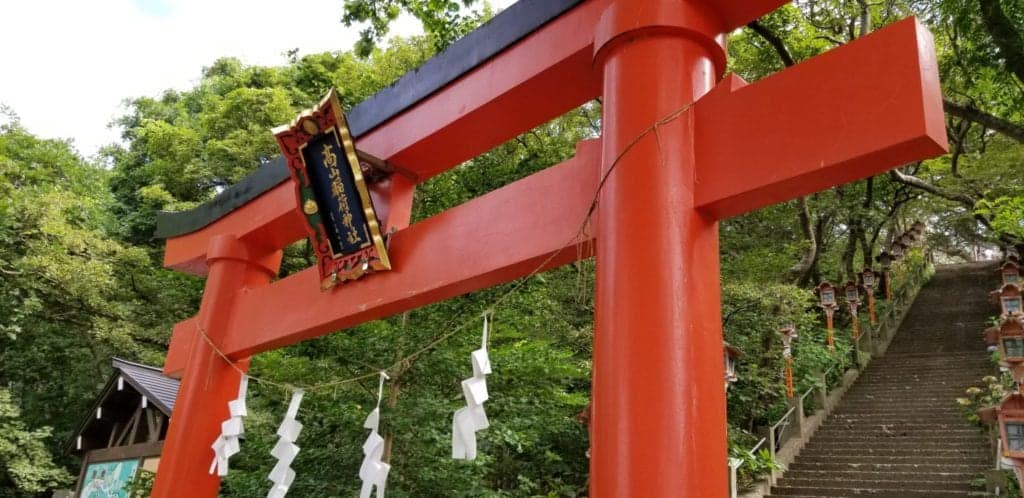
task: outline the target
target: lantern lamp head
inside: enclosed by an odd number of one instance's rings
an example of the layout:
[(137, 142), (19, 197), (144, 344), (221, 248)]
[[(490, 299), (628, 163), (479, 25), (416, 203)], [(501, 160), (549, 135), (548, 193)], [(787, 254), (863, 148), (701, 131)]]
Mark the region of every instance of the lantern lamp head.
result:
[(897, 239), (891, 245), (890, 251), (896, 260), (897, 259), (901, 258), (904, 254), (905, 251), (908, 246), (901, 241)]
[(823, 308), (831, 308), (836, 306), (836, 290), (834, 286), (825, 280), (816, 288), (819, 296), (819, 306)]
[(1024, 396), (1018, 393), (1013, 393), (1003, 399), (998, 410), (998, 419), (1001, 436), (1003, 443), (1003, 456), (1016, 459), (1024, 458)]
[(1004, 318), (1001, 322), (998, 328), (998, 334), (1000, 350), (1003, 361), (1009, 364), (1024, 364), (1024, 326), (1018, 318)]
[(848, 281), (844, 288), (846, 299), (848, 303), (853, 304), (859, 304), (860, 300), (860, 295), (858, 285), (852, 281)]
[(882, 251), (875, 259), (881, 266), (883, 271), (888, 271), (893, 261), (893, 256), (890, 252), (886, 251)]
[(861, 273), (861, 279), (864, 286), (869, 290), (874, 288), (876, 284), (876, 273), (870, 268), (865, 268)]
[(788, 323), (779, 329), (779, 333), (782, 335), (783, 347), (784, 345), (783, 354), (784, 358), (792, 358), (792, 342), (798, 337), (796, 324), (792, 323)]
[(1014, 284), (1021, 285), (1020, 272), (1020, 268), (1018, 264), (1012, 261), (1008, 261), (1001, 266), (1000, 271), (1002, 278), (1003, 284)]
[(725, 342), (724, 347), (725, 388), (728, 389), (729, 385), (735, 382), (739, 379), (737, 371), (737, 366), (739, 358), (742, 357), (742, 351), (735, 347)]
[(1004, 285), (999, 291), (999, 295), (1002, 312), (1002, 317), (1012, 317), (1021, 315), (1024, 311), (1022, 304), (1022, 300), (1021, 287), (1017, 284), (1013, 283), (1009, 283)]

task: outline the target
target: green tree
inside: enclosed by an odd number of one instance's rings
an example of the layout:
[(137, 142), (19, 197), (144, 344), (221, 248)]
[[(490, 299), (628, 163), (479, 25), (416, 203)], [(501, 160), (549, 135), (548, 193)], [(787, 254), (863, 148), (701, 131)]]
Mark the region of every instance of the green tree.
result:
[(70, 474), (54, 463), (52, 455), (46, 444), (51, 435), (51, 429), (46, 427), (30, 430), (22, 418), (22, 413), (9, 390), (0, 388), (0, 496), (13, 498), (30, 497), (54, 488), (68, 484), (71, 480)]
[[(404, 12), (412, 15), (422, 23), (424, 30), (429, 36), (435, 49), (440, 51), (475, 28), (494, 15), (489, 2), (476, 0), (344, 0), (342, 22), (348, 27), (358, 24), (365, 24), (365, 28), (360, 32), (360, 38), (354, 49), (355, 53), (364, 57), (370, 54), (376, 45), (384, 39), (389, 32), (391, 24)], [(480, 3), (484, 4), (480, 10), (472, 10), (471, 7)]]

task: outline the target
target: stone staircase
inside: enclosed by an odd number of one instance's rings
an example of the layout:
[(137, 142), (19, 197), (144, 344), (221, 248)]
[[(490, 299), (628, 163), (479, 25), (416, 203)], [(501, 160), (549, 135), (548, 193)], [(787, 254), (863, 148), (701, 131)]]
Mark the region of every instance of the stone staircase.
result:
[(965, 388), (981, 384), (981, 378), (992, 371), (981, 335), (988, 317), (996, 313), (988, 301), (988, 292), (998, 285), (993, 263), (940, 266), (934, 278), (922, 289), (885, 355), (873, 360), (771, 490), (770, 496), (797, 498), (852, 497), (901, 498), (945, 498), (983, 495), (969, 483), (994, 466), (994, 456), (982, 431), (961, 417), (955, 399), (964, 395)]

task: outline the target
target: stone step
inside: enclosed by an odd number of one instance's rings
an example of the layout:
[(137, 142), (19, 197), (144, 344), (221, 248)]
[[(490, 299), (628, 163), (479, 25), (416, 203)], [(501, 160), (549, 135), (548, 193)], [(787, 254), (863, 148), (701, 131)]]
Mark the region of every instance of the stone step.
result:
[(879, 498), (944, 498), (982, 496), (981, 490), (970, 485), (993, 465), (994, 456), (984, 432), (966, 421), (956, 399), (965, 396), (968, 387), (983, 387), (981, 378), (994, 372), (980, 334), (994, 309), (987, 301), (989, 290), (996, 287), (992, 263), (941, 266), (929, 284), (921, 291), (884, 356), (877, 357), (846, 392), (839, 406), (829, 415), (767, 497), (812, 498), (874, 497)]
[(905, 489), (943, 491), (964, 491), (969, 492), (974, 490), (970, 484), (969, 479), (957, 482), (925, 481), (883, 480), (882, 475), (874, 476), (869, 480), (851, 480), (835, 478), (831, 479), (812, 479), (784, 477), (777, 482), (777, 487), (812, 488), (819, 488), (823, 487), (845, 489), (901, 490)]
[(885, 464), (889, 465), (918, 464), (951, 465), (963, 464), (967, 465), (976, 464), (986, 465), (992, 463), (992, 457), (986, 454), (972, 456), (966, 455), (944, 456), (918, 455), (892, 455), (881, 457), (874, 455), (847, 455), (825, 454), (820, 453), (805, 457), (801, 451), (801, 455), (796, 458), (798, 462), (809, 460), (814, 461), (826, 460), (830, 462), (850, 464)]
[(913, 420), (924, 421), (930, 421), (940, 419), (957, 419), (964, 420), (960, 409), (946, 406), (936, 407), (929, 409), (923, 408), (915, 410), (904, 410), (889, 408), (882, 406), (873, 407), (866, 404), (862, 406), (843, 406), (837, 409), (829, 417), (860, 419), (875, 416), (879, 417), (883, 416), (896, 417), (912, 417)]
[(925, 473), (965, 473), (980, 474), (990, 467), (993, 462), (976, 463), (960, 462), (951, 464), (941, 463), (942, 464), (920, 462), (914, 463), (910, 462), (900, 463), (860, 463), (829, 461), (802, 461), (798, 460), (788, 466), (788, 470), (807, 471), (851, 471), (881, 473), (906, 473), (910, 472)]
[(879, 489), (848, 489), (828, 487), (773, 487), (769, 497), (785, 496), (790, 498), (797, 497), (861, 497), (884, 498), (961, 498), (973, 496), (983, 496), (982, 493), (970, 491), (941, 491), (925, 489), (897, 489), (893, 490)]
[(874, 472), (852, 471), (840, 471), (788, 470), (783, 478), (806, 479), (815, 479), (827, 481), (834, 479), (841, 480), (853, 480), (858, 481), (879, 479), (884, 480), (896, 480), (906, 482), (947, 482), (952, 483), (967, 482), (977, 477), (975, 473), (965, 472)]
[[(928, 358), (913, 358), (906, 355), (887, 355), (872, 362), (864, 371), (869, 372), (876, 372), (885, 374), (898, 373), (919, 373), (923, 367), (930, 372), (944, 372), (959, 376), (965, 370), (990, 368), (990, 360), (984, 353), (984, 348), (968, 355), (957, 356), (953, 355), (938, 355)], [(981, 335), (979, 330), (979, 340)], [(955, 368), (960, 366), (964, 368)]]
[(954, 397), (945, 397), (940, 399), (907, 399), (899, 401), (884, 402), (877, 399), (851, 400), (845, 400), (836, 408), (835, 413), (841, 413), (848, 412), (857, 414), (882, 412), (897, 413), (916, 413), (925, 418), (929, 418), (934, 415), (957, 414), (961, 410)]
[(808, 445), (855, 444), (876, 445), (883, 444), (895, 444), (918, 445), (930, 443), (937, 444), (959, 445), (964, 444), (986, 444), (978, 440), (976, 435), (964, 437), (946, 437), (942, 436), (926, 437), (910, 435), (882, 436), (869, 437), (861, 436), (821, 436), (817, 434), (811, 440)]
[(951, 460), (962, 459), (973, 461), (977, 460), (986, 461), (992, 458), (986, 448), (943, 448), (916, 449), (904, 448), (883, 449), (845, 448), (821, 446), (823, 447), (805, 448), (799, 454), (799, 459), (838, 459), (863, 458), (873, 462), (887, 462), (905, 458), (915, 459), (934, 459), (938, 458)]
[(817, 433), (824, 436), (835, 435), (846, 437), (854, 436), (875, 437), (889, 436), (894, 437), (908, 436), (927, 437), (958, 436), (970, 436), (981, 437), (981, 432), (966, 425), (944, 425), (898, 424), (831, 424), (820, 429)]
[(887, 440), (881, 439), (859, 440), (848, 442), (832, 441), (827, 444), (818, 444), (811, 442), (805, 448), (809, 449), (813, 447), (846, 448), (868, 451), (876, 449), (880, 450), (901, 449), (910, 447), (925, 451), (951, 449), (968, 449), (989, 452), (990, 448), (985, 444), (981, 444), (974, 438), (958, 441), (949, 441), (945, 439), (938, 439), (912, 443), (904, 439), (894, 439)]

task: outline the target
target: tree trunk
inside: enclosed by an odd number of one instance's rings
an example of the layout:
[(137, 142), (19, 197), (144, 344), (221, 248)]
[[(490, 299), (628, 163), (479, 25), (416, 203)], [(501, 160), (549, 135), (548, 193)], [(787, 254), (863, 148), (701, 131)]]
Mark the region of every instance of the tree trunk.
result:
[(986, 28), (999, 50), (999, 54), (1002, 58), (1005, 69), (1015, 75), (1021, 83), (1024, 83), (1024, 44), (1022, 35), (1016, 28), (1001, 7), (999, 0), (980, 0), (980, 11)]
[(788, 278), (789, 281), (799, 283), (807, 280), (809, 275), (814, 271), (818, 258), (818, 249), (817, 238), (815, 233), (809, 208), (806, 197), (801, 197), (797, 199), (798, 216), (801, 228), (804, 238), (808, 245), (805, 249), (804, 254), (800, 261), (790, 268)]

